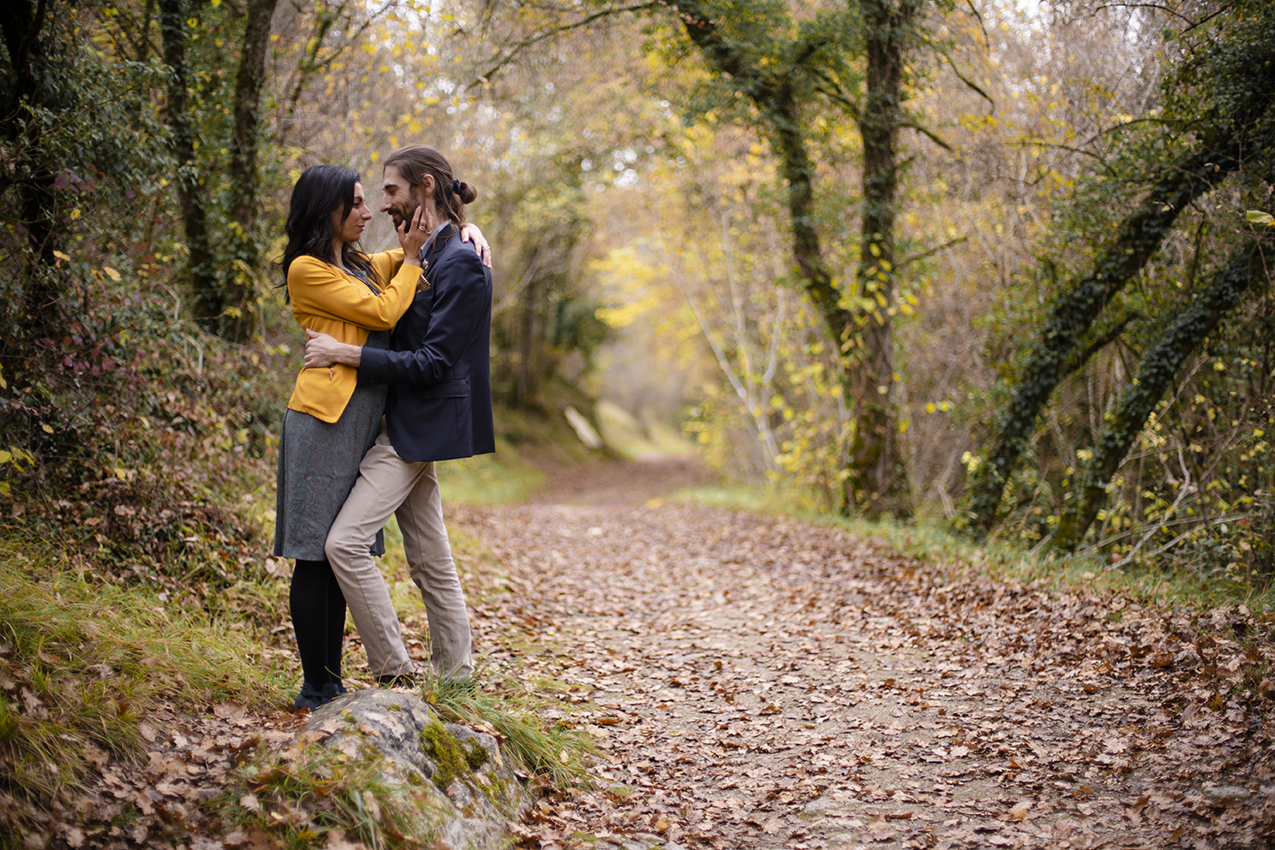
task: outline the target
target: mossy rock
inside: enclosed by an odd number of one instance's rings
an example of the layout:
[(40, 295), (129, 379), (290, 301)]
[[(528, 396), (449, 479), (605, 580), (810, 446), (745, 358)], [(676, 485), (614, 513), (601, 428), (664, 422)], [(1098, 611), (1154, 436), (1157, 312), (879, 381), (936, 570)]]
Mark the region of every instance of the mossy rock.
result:
[(352, 757), (378, 760), (383, 778), (425, 795), (439, 816), (427, 847), (435, 840), (454, 847), (497, 850), (509, 846), (508, 823), (517, 821), (531, 802), (517, 778), (504, 763), (497, 740), (493, 736), (461, 725), (443, 724), (430, 706), (414, 695), (387, 690), (369, 689), (348, 694), (312, 712), (306, 731), (298, 737), (302, 742), (319, 744)]
[(436, 767), (432, 780), (441, 791), (445, 791), (458, 778), (467, 778), (477, 771), (489, 760), (489, 753), (473, 738), (461, 742), (440, 722), (434, 721), (421, 728), (420, 737), (422, 751), (432, 760)]

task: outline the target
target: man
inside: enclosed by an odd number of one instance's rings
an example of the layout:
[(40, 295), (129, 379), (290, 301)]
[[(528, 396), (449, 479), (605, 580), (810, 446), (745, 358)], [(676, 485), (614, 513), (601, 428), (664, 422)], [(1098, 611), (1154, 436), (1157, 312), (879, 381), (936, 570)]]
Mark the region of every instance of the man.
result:
[(492, 284), (490, 273), (476, 253), (462, 245), (457, 232), (465, 219), (464, 205), (477, 197), (472, 185), (454, 180), (449, 163), (435, 149), (417, 145), (398, 150), (385, 162), (381, 211), (391, 214), (397, 229), (417, 225), (431, 234), (420, 253), (421, 274), (415, 301), (393, 331), (389, 350), (365, 349), (308, 331), (305, 367), (326, 367), (338, 362), (358, 368), (359, 382), (390, 383), (381, 432), (359, 467), (359, 478), (329, 532), (325, 549), (367, 651), (370, 668), (382, 683), (409, 683), (415, 668), (407, 654), (385, 582), (370, 553), (370, 543), (391, 514), (397, 516), (412, 579), (421, 592), (429, 620), (432, 666), (441, 677), (465, 678), (473, 672), (470, 628), (464, 597), (450, 549), (433, 462), (495, 451), (489, 356)]

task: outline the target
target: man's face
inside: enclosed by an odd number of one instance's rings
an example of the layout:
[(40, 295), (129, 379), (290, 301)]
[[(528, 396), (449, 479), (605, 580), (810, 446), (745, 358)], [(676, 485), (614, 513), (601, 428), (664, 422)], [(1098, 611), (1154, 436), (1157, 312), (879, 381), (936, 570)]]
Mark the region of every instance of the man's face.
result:
[(383, 173), (383, 196), (380, 206), (380, 212), (389, 214), (392, 218), (396, 229), (400, 228), (403, 222), (410, 222), (420, 204), (407, 181), (403, 177), (396, 166), (392, 164), (386, 166)]

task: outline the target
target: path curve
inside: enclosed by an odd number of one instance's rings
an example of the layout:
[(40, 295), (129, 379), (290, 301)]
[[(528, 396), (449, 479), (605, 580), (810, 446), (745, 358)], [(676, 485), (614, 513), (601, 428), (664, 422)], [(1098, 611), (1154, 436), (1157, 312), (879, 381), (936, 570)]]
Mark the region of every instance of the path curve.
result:
[(1081, 590), (1063, 595), (1020, 583), (991, 581), (973, 569), (917, 562), (837, 529), (793, 520), (654, 500), (624, 505), (610, 477), (603, 506), (589, 506), (587, 484), (559, 487), (559, 497), (520, 505), (449, 507), (449, 518), (475, 536), (499, 569), (463, 564), (479, 650), (495, 662), (540, 647), (530, 666), (568, 686), (561, 719), (582, 726), (599, 740), (598, 787), (573, 799), (544, 800), (527, 826), (528, 847), (894, 848), (1071, 847), (1265, 847), (1275, 835), (1275, 765), (1270, 705), (1226, 677), (1228, 658), (1244, 648), (1236, 635), (1199, 643), (1184, 614), (1171, 616)]

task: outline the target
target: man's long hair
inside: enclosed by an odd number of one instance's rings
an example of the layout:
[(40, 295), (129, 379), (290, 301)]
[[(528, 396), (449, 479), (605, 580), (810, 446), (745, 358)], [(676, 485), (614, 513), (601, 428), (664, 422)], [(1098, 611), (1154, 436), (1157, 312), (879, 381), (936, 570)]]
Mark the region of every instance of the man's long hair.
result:
[(409, 145), (394, 152), (385, 162), (386, 167), (393, 165), (413, 190), (422, 185), (426, 174), (432, 175), (435, 183), (434, 197), (436, 209), (443, 218), (450, 221), (458, 228), (466, 223), (465, 204), (473, 202), (477, 196), (477, 188), (468, 182), (455, 180), (449, 161), (437, 150), (426, 145)]
[[(343, 223), (353, 209), (355, 184), (360, 182), (359, 175), (343, 167), (331, 165), (318, 165), (306, 169), (299, 178), (292, 192), (285, 228), (288, 239), (282, 262), (285, 285), (288, 271), (293, 261), (304, 254), (334, 265), (336, 260), (333, 250), (334, 236), (332, 214), (339, 209), (341, 213), (340, 219)], [(368, 257), (349, 243), (341, 243), (341, 260), (346, 267), (359, 269), (371, 276), (373, 271)]]

